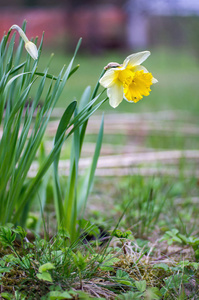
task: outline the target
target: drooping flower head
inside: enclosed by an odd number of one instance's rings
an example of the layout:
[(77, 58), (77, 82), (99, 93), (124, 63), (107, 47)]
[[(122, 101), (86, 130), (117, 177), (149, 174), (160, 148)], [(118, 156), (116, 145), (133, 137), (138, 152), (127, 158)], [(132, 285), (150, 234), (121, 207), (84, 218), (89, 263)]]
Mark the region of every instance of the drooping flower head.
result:
[(157, 82), (157, 81), (147, 69), (140, 64), (148, 58), (150, 54), (149, 50), (133, 54), (127, 57), (121, 65), (117, 63), (109, 63), (105, 68), (107, 71), (102, 77), (99, 82), (103, 87), (107, 88), (107, 94), (109, 98), (109, 102), (111, 106), (115, 108), (122, 102), (123, 98), (130, 102), (136, 103), (145, 96), (148, 96), (151, 90), (150, 87), (153, 84)]
[(17, 30), (23, 40), (24, 40), (25, 44), (25, 48), (30, 55), (34, 60), (38, 58), (38, 51), (36, 46), (33, 42), (29, 41), (26, 35), (22, 29), (17, 25), (12, 25), (10, 29), (10, 30), (15, 29)]

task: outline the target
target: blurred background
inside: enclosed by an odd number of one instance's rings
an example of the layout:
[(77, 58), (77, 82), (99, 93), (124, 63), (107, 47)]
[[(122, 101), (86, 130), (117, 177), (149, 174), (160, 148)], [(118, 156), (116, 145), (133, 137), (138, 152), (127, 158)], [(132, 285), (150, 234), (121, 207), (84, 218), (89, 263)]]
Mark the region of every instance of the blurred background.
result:
[[(43, 32), (45, 32), (44, 39), (44, 49), (40, 63), (43, 68), (49, 60), (51, 51), (55, 53), (55, 57), (51, 65), (51, 72), (57, 74), (64, 64), (69, 62), (79, 37), (84, 38), (76, 60), (81, 66), (77, 74), (71, 80), (71, 85), (67, 89), (67, 93), (62, 96), (59, 105), (64, 107), (66, 101), (71, 101), (74, 97), (78, 99), (87, 85), (94, 86), (104, 66), (111, 61), (122, 63), (126, 56), (137, 51), (150, 50), (153, 54), (144, 64), (160, 82), (152, 88), (152, 93), (145, 101), (141, 101), (131, 108), (134, 111), (163, 110), (173, 109), (190, 110), (194, 113), (198, 113), (199, 105), (198, 79), (199, 75), (199, 0), (125, 0), (46, 0), (0, 0), (0, 38), (14, 24), (22, 26), (23, 21), (27, 19), (27, 28), (26, 33), (29, 38), (38, 36), (40, 41)], [(123, 101), (120, 109), (129, 111), (129, 104)]]

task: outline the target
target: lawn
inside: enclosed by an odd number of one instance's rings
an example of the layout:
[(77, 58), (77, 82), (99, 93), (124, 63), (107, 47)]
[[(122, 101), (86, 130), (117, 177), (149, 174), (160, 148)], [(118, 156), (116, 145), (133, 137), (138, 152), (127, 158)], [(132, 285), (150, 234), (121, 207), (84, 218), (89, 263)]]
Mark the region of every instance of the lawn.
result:
[[(151, 95), (142, 101), (131, 107), (125, 100), (114, 112), (126, 111), (127, 112), (145, 112), (163, 110), (172, 110), (170, 109), (189, 111), (197, 114), (199, 109), (198, 96), (198, 88), (199, 64), (197, 58), (191, 53), (183, 49), (161, 48), (155, 49), (146, 49), (151, 51), (152, 54), (145, 63), (145, 65), (159, 81), (158, 85), (153, 86)], [(105, 52), (99, 55), (81, 54), (81, 49), (80, 49), (75, 61), (76, 64), (80, 64), (80, 67), (76, 74), (68, 83), (57, 105), (60, 107), (64, 107), (75, 98), (79, 100), (86, 86), (89, 85), (93, 88), (101, 73), (104, 66), (111, 61), (122, 63), (125, 57), (131, 53), (129, 52)], [(71, 57), (71, 54), (56, 53), (51, 63), (49, 72), (53, 74), (58, 74), (63, 65), (68, 63)], [(50, 54), (43, 53), (39, 65), (39, 70), (42, 70), (49, 60)], [(107, 110), (112, 110), (107, 103), (102, 109)]]
[[(9, 218), (1, 209), (0, 230), (0, 294), (3, 299), (52, 299), (118, 299), (125, 300), (131, 299), (156, 300), (199, 299), (199, 253), (198, 210), (199, 175), (197, 166), (199, 158), (198, 123), (197, 115), (199, 110), (198, 93), (198, 83), (199, 71), (196, 58), (185, 50), (160, 48), (151, 50), (152, 54), (144, 64), (159, 82), (152, 87), (151, 95), (134, 104), (124, 101), (114, 110), (106, 101), (86, 123), (87, 115), (98, 106), (95, 102), (84, 111), (86, 101), (92, 101), (89, 88), (84, 94), (84, 105), (81, 111), (80, 97), (88, 84), (93, 90), (104, 66), (111, 61), (122, 62), (129, 53), (115, 52), (102, 53), (96, 56), (78, 52), (74, 65), (80, 64), (80, 68), (67, 82), (67, 73), (49, 89), (49, 78), (40, 98), (44, 76), (34, 82), (36, 71), (31, 69), (30, 57), (25, 65), (18, 67), (26, 71), (30, 67), (29, 78), (23, 72), (20, 80), (17, 76), (16, 84), (6, 82), (8, 76), (3, 77), (6, 91), (11, 89), (10, 93), (4, 93), (0, 89), (0, 97), (9, 103), (4, 109), (0, 154), (5, 175), (0, 177), (1, 205), (9, 214)], [(55, 53), (48, 73), (57, 76), (64, 64), (68, 65), (72, 54)], [(44, 102), (35, 116), (32, 108), (24, 114), (26, 92), (33, 85), (30, 94), (34, 103)], [(42, 72), (50, 60), (50, 54), (44, 50), (37, 67), (37, 72)], [(65, 79), (66, 85), (57, 103), (53, 102), (53, 98), (48, 95), (56, 95)], [(56, 109), (45, 130), (51, 108), (55, 103)], [(20, 105), (16, 106), (11, 100), (14, 93)], [(1, 54), (0, 59), (9, 61), (9, 56)], [(8, 62), (5, 66), (5, 72), (12, 70)], [(77, 111), (75, 102), (68, 106), (75, 99), (79, 105)], [(104, 128), (102, 116), (104, 110)]]

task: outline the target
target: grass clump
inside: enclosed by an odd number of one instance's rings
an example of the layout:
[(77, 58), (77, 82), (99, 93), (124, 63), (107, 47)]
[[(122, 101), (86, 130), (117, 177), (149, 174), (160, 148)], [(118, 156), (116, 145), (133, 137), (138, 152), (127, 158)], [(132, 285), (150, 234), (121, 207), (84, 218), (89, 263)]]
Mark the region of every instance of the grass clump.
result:
[[(0, 236), (1, 248), (5, 252), (0, 259), (1, 275), (0, 279), (1, 289), (1, 296), (5, 299), (17, 299), (15, 295), (20, 295), (21, 299), (138, 299), (179, 299), (180, 295), (193, 297), (198, 291), (198, 272), (199, 262), (194, 260), (193, 248), (187, 246), (191, 246), (191, 240), (199, 241), (194, 237), (189, 237), (189, 243), (185, 244), (185, 239), (183, 235), (179, 235), (184, 246), (179, 249), (175, 247), (179, 243), (179, 239), (173, 237), (172, 243), (174, 244), (172, 252), (165, 250), (165, 241), (169, 239), (164, 235), (161, 241), (153, 244), (147, 240), (135, 239), (130, 231), (114, 230), (107, 244), (103, 244), (99, 239), (97, 248), (96, 241), (84, 244), (81, 240), (67, 247), (67, 241), (68, 237), (61, 231), (56, 235), (49, 239), (42, 239), (38, 237), (33, 241), (28, 241), (28, 235), (20, 235), (20, 226), (16, 229), (12, 226), (2, 226), (0, 229)], [(189, 250), (183, 253), (184, 249)], [(164, 251), (164, 255), (159, 254)], [(9, 247), (10, 251), (6, 251)]]

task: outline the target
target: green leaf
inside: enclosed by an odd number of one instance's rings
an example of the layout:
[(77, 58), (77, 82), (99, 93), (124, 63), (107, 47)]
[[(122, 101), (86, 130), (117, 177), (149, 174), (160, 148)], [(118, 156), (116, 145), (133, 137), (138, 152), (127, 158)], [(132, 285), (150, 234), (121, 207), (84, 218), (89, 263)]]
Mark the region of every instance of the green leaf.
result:
[(58, 291), (50, 291), (52, 292), (48, 293), (48, 299), (51, 300), (66, 299), (73, 299), (73, 297), (66, 291), (62, 292)]
[[(69, 74), (68, 77), (69, 78), (78, 70), (80, 65), (78, 65), (72, 69)], [(48, 72), (46, 76), (48, 79), (57, 80), (57, 77), (51, 74), (48, 74)], [(37, 75), (42, 77), (46, 74), (42, 72), (41, 72), (35, 72), (35, 75)], [(12, 70), (12, 73), (15, 71), (17, 70)]]
[[(22, 225), (26, 223), (26, 219), (33, 200), (41, 185), (41, 180), (48, 170), (62, 146), (63, 138), (59, 139), (53, 150), (46, 159), (44, 159), (36, 177), (27, 183), (27, 175), (31, 165), (35, 158), (39, 148), (52, 111), (69, 77), (77, 70), (79, 65), (72, 69), (72, 65), (76, 54), (81, 42), (81, 39), (77, 46), (74, 54), (65, 72), (61, 71), (58, 77), (48, 74), (47, 67), (43, 73), (37, 73), (37, 67), (38, 61), (32, 61), (28, 54), (25, 62), (21, 63), (21, 57), (24, 46), (24, 43), (21, 38), (17, 50), (16, 55), (13, 55), (15, 33), (13, 36), (9, 45), (7, 45), (9, 34), (4, 37), (0, 45), (0, 103), (0, 124), (3, 120), (3, 134), (0, 145), (0, 158), (2, 163), (0, 169), (1, 173), (0, 186), (0, 219), (1, 225), (11, 221), (15, 223)], [(27, 108), (23, 119), (23, 113), (32, 85), (35, 80), (35, 75), (40, 81), (36, 95), (32, 101), (32, 105)], [(46, 78), (50, 78), (50, 85), (45, 95), (43, 94), (45, 86)], [(44, 99), (42, 108), (37, 108), (37, 106), (41, 98)], [(39, 55), (40, 57), (43, 40), (43, 35), (39, 48)], [(36, 109), (37, 113), (36, 117), (33, 121), (34, 113)], [(6, 149), (9, 142), (9, 151)], [(21, 238), (25, 234), (21, 232)]]
[(4, 292), (2, 293), (1, 294), (2, 299), (12, 300), (13, 299), (13, 295), (9, 293)]
[(40, 266), (39, 268), (39, 272), (41, 273), (46, 271), (49, 270), (55, 269), (55, 267), (52, 263), (48, 262), (50, 263), (46, 263)]
[(133, 234), (132, 233), (130, 230), (126, 231), (122, 231), (122, 230), (117, 229), (113, 231), (112, 234), (114, 236), (118, 238), (125, 239), (130, 238), (128, 237)]
[(199, 249), (195, 250), (195, 257), (198, 262), (199, 258)]
[(180, 261), (177, 265), (181, 267), (183, 269), (186, 267), (193, 267), (196, 271), (199, 267), (199, 263), (197, 262), (191, 262), (187, 260), (183, 261)]
[(170, 269), (168, 265), (164, 263), (157, 263), (159, 264), (154, 264), (153, 268), (163, 269), (164, 271), (168, 271)]
[(143, 281), (135, 281), (135, 285), (138, 290), (138, 291), (143, 292), (146, 290), (146, 280), (141, 280)]
[(148, 288), (145, 292), (144, 294), (145, 298), (145, 299), (154, 300), (158, 300), (162, 298), (162, 294), (161, 293), (157, 287), (151, 287), (153, 288)]
[(66, 109), (59, 123), (57, 131), (55, 137), (55, 139), (54, 143), (56, 143), (60, 138), (66, 130), (68, 126), (68, 124), (73, 114), (76, 107), (77, 103), (76, 101), (73, 101)]
[(22, 226), (17, 226), (17, 228), (12, 230), (14, 231), (14, 232), (20, 235), (20, 236), (22, 240), (26, 237), (27, 233), (24, 229), (25, 228), (20, 227)]
[(120, 278), (116, 279), (116, 282), (122, 285), (132, 286), (133, 285), (132, 281), (124, 279), (118, 279)]
[(78, 113), (79, 113), (85, 108), (88, 103), (90, 99), (91, 93), (91, 88), (89, 85), (84, 91), (81, 97), (80, 102), (78, 108)]
[(102, 116), (102, 119), (101, 123), (100, 128), (97, 139), (95, 150), (93, 158), (92, 163), (89, 170), (88, 175), (86, 176), (78, 195), (77, 211), (78, 215), (83, 207), (83, 211), (82, 214), (84, 215), (89, 194), (90, 194), (94, 180), (95, 176), (95, 173), (99, 156), (100, 154), (103, 137), (104, 120), (104, 116)]
[(6, 267), (2, 268), (1, 266), (0, 269), (0, 273), (4, 273), (9, 272), (13, 269), (12, 268)]
[(1, 241), (3, 245), (7, 246), (11, 246), (14, 241), (16, 237), (16, 234), (12, 232), (12, 230), (7, 226), (2, 226), (0, 229), (0, 241)]
[(93, 300), (93, 297), (90, 297), (86, 292), (80, 291), (76, 291), (79, 297), (77, 298), (80, 300)]
[(164, 280), (166, 288), (167, 289), (172, 289), (179, 288), (180, 285), (181, 287), (181, 284), (184, 284), (189, 282), (190, 276), (187, 276), (189, 275), (179, 273), (179, 274), (172, 275), (169, 277), (165, 279)]
[(126, 272), (120, 269), (118, 269), (116, 273), (116, 277), (119, 278), (129, 278), (129, 274)]
[(77, 253), (74, 253), (73, 256), (74, 262), (77, 268), (82, 271), (83, 270), (86, 268), (87, 264), (87, 256), (84, 257), (80, 251), (77, 251)]
[(16, 72), (20, 69), (25, 66), (26, 62), (21, 63), (20, 65), (16, 65), (18, 66), (12, 68), (10, 72), (10, 75), (14, 74)]
[[(56, 213), (58, 225), (61, 226), (62, 223), (64, 218), (64, 212), (62, 200), (62, 194), (59, 180), (58, 171), (58, 166), (61, 149), (60, 147), (60, 150), (59, 150), (54, 158), (54, 172), (53, 176), (54, 180), (54, 197)], [(61, 119), (55, 136), (54, 144), (56, 147), (56, 144), (64, 142), (63, 141), (65, 132), (68, 127), (68, 124), (75, 110), (77, 102), (73, 101), (66, 109)]]
[(112, 271), (114, 268), (113, 269), (114, 264), (118, 262), (119, 261), (121, 260), (116, 257), (114, 257), (110, 254), (109, 253), (100, 265), (100, 269), (103, 270), (108, 271), (108, 270)]
[(38, 279), (50, 282), (53, 282), (51, 275), (47, 272), (44, 272), (40, 273), (36, 274), (36, 275), (38, 278)]
[[(77, 125), (77, 122), (81, 120), (82, 118), (86, 120), (83, 121), (87, 120), (87, 118), (85, 118), (85, 115), (89, 113), (91, 109), (95, 102), (99, 99), (100, 95), (100, 94), (86, 104), (86, 101), (90, 99), (88, 98), (87, 98), (89, 94), (89, 87), (84, 91), (84, 95), (83, 93), (80, 103), (80, 107), (81, 107), (81, 105), (82, 107), (84, 100), (86, 105), (81, 109), (83, 110), (78, 111), (78, 113), (72, 120), (69, 125), (70, 126), (76, 123)], [(85, 98), (85, 99), (82, 98), (86, 97)]]
[(6, 89), (8, 89), (11, 84), (17, 79), (22, 76), (29, 74), (31, 74), (31, 72), (23, 72), (25, 73), (21, 73), (17, 75), (16, 75), (10, 79), (6, 85)]

